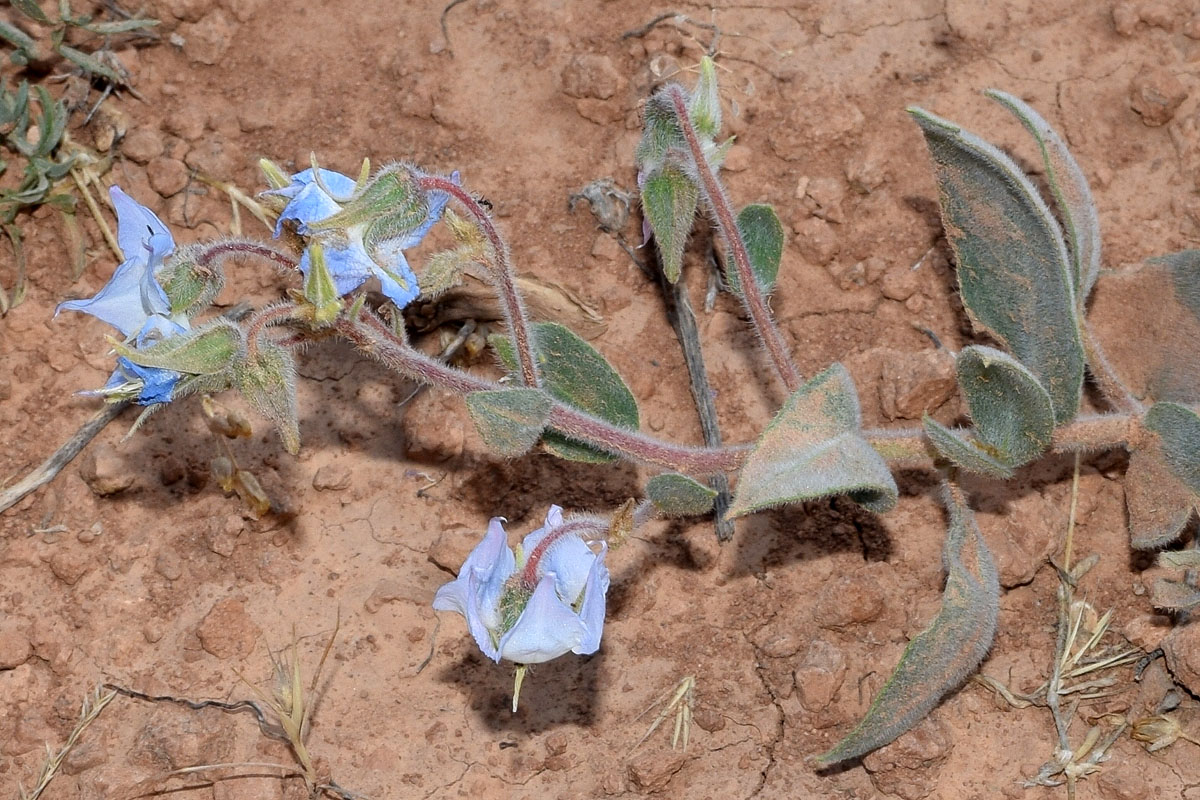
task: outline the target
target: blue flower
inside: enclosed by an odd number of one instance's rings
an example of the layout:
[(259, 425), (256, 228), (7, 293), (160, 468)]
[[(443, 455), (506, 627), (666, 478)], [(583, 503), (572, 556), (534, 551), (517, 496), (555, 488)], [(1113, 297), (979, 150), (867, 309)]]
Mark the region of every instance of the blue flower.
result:
[(610, 576), (604, 562), (608, 545), (601, 543), (597, 554), (562, 519), (562, 508), (551, 505), (544, 526), (524, 537), (520, 560), (508, 546), (501, 518), (492, 518), (483, 541), (467, 556), (457, 579), (439, 588), (432, 603), (435, 610), (454, 611), (465, 617), (470, 631), (484, 654), (498, 663), (503, 658), (521, 664), (541, 663), (570, 652), (583, 655), (595, 653), (600, 645)]
[[(92, 315), (117, 328), (126, 340), (133, 340), (138, 348), (187, 330), (190, 326), (186, 317), (171, 315), (170, 301), (155, 276), (175, 247), (175, 243), (166, 227), (154, 213), (131, 198), (117, 186), (110, 188), (110, 196), (118, 218), (118, 243), (126, 260), (119, 266), (108, 283), (92, 298), (62, 302), (56, 309), (55, 316), (63, 310), (78, 311)], [(91, 393), (115, 399), (131, 399), (143, 405), (168, 402), (180, 374), (169, 370), (141, 367), (119, 356), (117, 368), (103, 389)]]
[[(292, 175), (290, 186), (264, 193), (284, 197), (289, 201), (279, 216), (275, 231), (276, 238), (282, 233), (284, 222), (294, 222), (297, 234), (311, 236), (322, 244), (324, 258), (340, 296), (355, 290), (371, 276), (378, 278), (383, 292), (396, 306), (402, 308), (419, 295), (418, 282), (402, 251), (416, 246), (440, 218), (449, 198), (444, 192), (429, 192), (426, 216), (415, 229), (376, 242), (369, 250), (363, 240), (370, 220), (342, 228), (325, 228), (315, 225), (343, 211), (345, 206), (353, 200), (357, 184), (353, 179), (339, 173), (323, 169), (309, 169)], [(311, 264), (307, 248), (301, 256), (300, 268), (307, 278)]]

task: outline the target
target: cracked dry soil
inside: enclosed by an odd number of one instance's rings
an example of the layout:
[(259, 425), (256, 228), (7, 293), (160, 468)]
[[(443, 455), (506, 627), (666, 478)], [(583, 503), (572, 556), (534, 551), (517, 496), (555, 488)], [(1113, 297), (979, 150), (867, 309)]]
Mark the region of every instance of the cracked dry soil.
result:
[[(325, 774), (366, 797), (1061, 798), (1066, 790), (1020, 787), (1051, 754), (1054, 733), (1044, 708), (1012, 709), (970, 682), (898, 742), (842, 770), (816, 774), (806, 761), (850, 729), (914, 635), (937, 613), (944, 520), (927, 474), (903, 473), (900, 508), (877, 518), (835, 499), (740, 521), (734, 541), (718, 548), (711, 521), (654, 525), (612, 557), (611, 611), (600, 654), (542, 665), (527, 680), (519, 714), (508, 711), (511, 674), (479, 656), (457, 617), (437, 626), (429, 601), (496, 514), (522, 533), (538, 524), (548, 504), (605, 511), (637, 493), (642, 474), (632, 466), (574, 467), (540, 454), (505, 463), (486, 454), (457, 398), (413, 388), (338, 344), (320, 344), (301, 358), (302, 455), (287, 457), (265, 422), (235, 451), (287, 513), (256, 521), (212, 484), (206, 464), (218, 453), (193, 402), (164, 411), (127, 442), (123, 416), (53, 483), (0, 516), (0, 795), (34, 781), (46, 744), (64, 741), (90, 688), (107, 679), (147, 693), (240, 700), (271, 679), (267, 649), (288, 645), (294, 629), (310, 670), (341, 613), (308, 744)], [(183, 243), (229, 233), (229, 202), (192, 176), (199, 172), (256, 192), (259, 156), (303, 169), (314, 151), (325, 166), (353, 173), (361, 158), (411, 160), (437, 172), (459, 169), (467, 186), (489, 198), (523, 275), (573, 291), (572, 300), (545, 313), (579, 324), (632, 385), (647, 429), (683, 442), (701, 441), (681, 352), (664, 316), (661, 294), (573, 194), (600, 177), (631, 190), (639, 101), (664, 77), (690, 74), (713, 29), (670, 19), (640, 36), (621, 36), (667, 10), (716, 26), (728, 129), (738, 137), (724, 173), (736, 202), (775, 203), (789, 232), (774, 310), (805, 374), (843, 360), (859, 387), (867, 426), (910, 424), (927, 408), (947, 423), (962, 413), (946, 365), (922, 327), (953, 349), (971, 341), (938, 222), (932, 177), (908, 103), (946, 115), (1036, 164), (1024, 132), (979, 93), (992, 86), (1022, 96), (1063, 131), (1097, 193), (1107, 267), (1118, 269), (1200, 241), (1200, 12), (1186, 0), (1013, 2), (820, 0), (723, 5), (467, 0), (442, 15), (442, 3), (166, 0), (144, 4), (162, 22), (163, 44), (119, 53), (143, 99), (116, 97), (75, 138), (89, 144), (119, 125), (111, 180), (159, 213)], [(116, 266), (89, 222), (89, 269), (72, 285), (56, 217), (42, 212), (26, 220), (30, 297), (0, 322), (0, 477), (24, 475), (95, 410), (74, 391), (101, 385), (110, 368), (103, 324), (76, 314), (51, 319), (58, 300), (93, 294)], [(252, 767), (168, 780), (168, 771), (204, 762), (292, 762), (284, 744), (262, 736), (250, 715), (117, 699), (87, 731), (44, 798), (122, 798), (182, 786), (181, 798), (300, 798), (304, 786)], [(1006, 485), (980, 482), (970, 488), (1003, 577), (1000, 633), (983, 670), (1019, 690), (1044, 681), (1054, 640), (1055, 576), (1045, 560), (1060, 547), (1069, 501), (1071, 461), (1049, 458)], [(1089, 720), (1151, 710), (1173, 683), (1200, 690), (1196, 635), (1153, 613), (1145, 592), (1156, 571), (1127, 547), (1120, 456), (1084, 460), (1076, 551), (1102, 554), (1083, 590), (1097, 609), (1115, 608), (1114, 629), (1139, 648), (1169, 648), (1136, 682), (1127, 667), (1110, 696), (1084, 706), (1071, 734), (1081, 742)], [(722, 294), (705, 310), (707, 236), (697, 235), (688, 253), (688, 280), (726, 440), (750, 439), (784, 400), (732, 298)], [(1080, 798), (1200, 797), (1200, 765), (1186, 741), (1152, 755), (1124, 736), (1101, 771), (1080, 784)], [(698, 680), (690, 749), (670, 750), (670, 720), (636, 748), (655, 713), (637, 716), (686, 674)], [(273, 300), (288, 280), (247, 263), (233, 272), (221, 302)], [(426, 308), (423, 346), (437, 350), (465, 312), (497, 325), (468, 301), (448, 310)], [(616, 233), (636, 243), (636, 214)], [(486, 353), (471, 368), (496, 373)]]

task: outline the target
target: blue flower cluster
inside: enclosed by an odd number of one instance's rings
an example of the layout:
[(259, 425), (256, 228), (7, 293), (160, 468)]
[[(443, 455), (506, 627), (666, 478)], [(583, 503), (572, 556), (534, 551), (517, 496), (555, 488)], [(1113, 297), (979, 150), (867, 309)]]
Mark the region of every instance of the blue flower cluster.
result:
[[(175, 242), (166, 227), (152, 211), (136, 202), (117, 186), (110, 188), (110, 197), (118, 218), (118, 243), (126, 260), (117, 269), (108, 283), (93, 298), (63, 302), (56, 308), (56, 315), (63, 310), (79, 311), (96, 317), (118, 329), (123, 337), (140, 348), (188, 330), (190, 325), (185, 315), (172, 315), (170, 301), (155, 276), (175, 249)], [(140, 366), (123, 357), (118, 357), (116, 370), (102, 389), (91, 393), (115, 399), (131, 399), (142, 406), (169, 402), (181, 374), (170, 370)]]
[[(551, 505), (543, 526), (527, 535), (522, 542), (520, 560), (508, 545), (502, 518), (492, 518), (483, 541), (470, 553), (455, 580), (441, 587), (434, 597), (434, 609), (461, 613), (482, 652), (494, 661), (506, 659), (522, 665), (545, 662), (569, 652), (586, 655), (599, 650), (606, 609), (606, 596), (610, 580), (605, 561), (608, 546), (602, 542), (597, 554), (578, 536), (563, 530), (562, 508)], [(539, 550), (535, 581), (525, 581), (526, 559)], [(551, 536), (546, 548), (538, 548)]]

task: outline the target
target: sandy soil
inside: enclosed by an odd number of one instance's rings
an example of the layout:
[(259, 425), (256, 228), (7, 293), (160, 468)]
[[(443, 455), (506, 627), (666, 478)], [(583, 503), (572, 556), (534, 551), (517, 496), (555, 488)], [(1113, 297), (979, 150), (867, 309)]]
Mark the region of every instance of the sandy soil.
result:
[[(219, 452), (194, 402), (169, 409), (124, 443), (125, 415), (52, 484), (0, 516), (0, 795), (33, 783), (47, 744), (63, 742), (93, 686), (107, 680), (153, 694), (239, 700), (272, 681), (268, 652), (297, 639), (305, 665), (315, 665), (340, 613), (341, 625), (322, 679), (308, 748), (340, 785), (370, 797), (767, 797), (1032, 798), (1065, 796), (1065, 789), (1020, 788), (1053, 753), (1054, 733), (1045, 708), (1013, 709), (971, 682), (898, 742), (845, 769), (819, 774), (806, 762), (847, 732), (939, 601), (943, 520), (928, 473), (902, 473), (899, 509), (879, 518), (840, 501), (814, 503), (740, 522), (734, 542), (718, 548), (711, 523), (656, 524), (610, 558), (614, 573), (603, 650), (592, 658), (560, 658), (530, 675), (519, 714), (508, 711), (512, 672), (482, 659), (456, 616), (437, 623), (429, 601), (496, 514), (522, 534), (538, 524), (548, 504), (607, 511), (639, 491), (637, 468), (568, 466), (543, 454), (503, 463), (486, 454), (458, 398), (413, 388), (338, 344), (325, 344), (302, 357), (302, 455), (287, 457), (265, 421), (235, 451), (286, 513), (256, 520), (211, 482), (207, 464)], [(970, 341), (936, 214), (934, 185), (918, 131), (902, 110), (916, 102), (1036, 161), (1022, 130), (979, 92), (993, 86), (1022, 96), (1064, 132), (1097, 193), (1108, 268), (1200, 242), (1200, 12), (1187, 2), (767, 0), (741, 5), (466, 0), (439, 22), (442, 3), (167, 0), (145, 4), (177, 43), (119, 52), (143, 98), (111, 98), (104, 107), (128, 121), (110, 179), (160, 213), (183, 242), (229, 233), (229, 202), (188, 175), (197, 171), (257, 192), (259, 156), (304, 168), (311, 151), (333, 169), (404, 159), (462, 178), (491, 201), (523, 273), (571, 289), (605, 321), (588, 332), (632, 385), (649, 431), (692, 443), (701, 437), (679, 348), (665, 318), (660, 294), (582, 205), (570, 212), (567, 197), (599, 177), (631, 189), (639, 103), (659, 79), (695, 66), (712, 33), (687, 23), (624, 39), (621, 34), (670, 9), (717, 26), (729, 128), (738, 136), (725, 175), (735, 198), (776, 203), (790, 233), (774, 309), (806, 374), (841, 359), (857, 380), (867, 425), (911, 424), (927, 406), (948, 422), (961, 412), (926, 328), (952, 348)], [(87, 273), (71, 284), (57, 219), (42, 212), (25, 221), (33, 284), (26, 302), (0, 321), (0, 481), (25, 474), (95, 411), (76, 391), (100, 385), (111, 368), (103, 324), (77, 314), (51, 319), (55, 302), (98, 290), (116, 265), (93, 226)], [(262, 736), (251, 715), (117, 699), (85, 733), (45, 798), (131, 797), (184, 785), (183, 798), (301, 798), (304, 785), (255, 766), (166, 779), (172, 769), (215, 762), (293, 763), (285, 745)], [(1060, 547), (1069, 507), (1071, 460), (1048, 458), (1005, 485), (980, 481), (970, 487), (1004, 584), (998, 638), (982, 670), (1022, 691), (1045, 680), (1054, 641), (1056, 576), (1045, 560)], [(1121, 481), (1125, 458), (1106, 454), (1083, 463), (1076, 553), (1102, 556), (1082, 589), (1130, 643), (1152, 652), (1167, 637), (1175, 679), (1200, 691), (1197, 633), (1152, 612), (1146, 593), (1156, 570), (1128, 548)], [(724, 295), (699, 320), (724, 432), (731, 442), (754, 436), (783, 398), (733, 301)], [(1080, 784), (1080, 798), (1200, 797), (1200, 763), (1186, 741), (1152, 755), (1124, 735), (1099, 773)], [(1160, 658), (1140, 678), (1120, 669), (1114, 695), (1085, 705), (1070, 734), (1080, 743), (1091, 720), (1152, 710), (1173, 682)], [(670, 750), (670, 721), (639, 745), (655, 713), (637, 717), (686, 674), (697, 678), (690, 748)], [(249, 264), (233, 276), (220, 301), (270, 301), (288, 282)], [(693, 304), (704, 307), (704, 236), (687, 255)], [(106, 123), (104, 116), (73, 135), (91, 143)], [(100, 497), (104, 480), (126, 488)]]

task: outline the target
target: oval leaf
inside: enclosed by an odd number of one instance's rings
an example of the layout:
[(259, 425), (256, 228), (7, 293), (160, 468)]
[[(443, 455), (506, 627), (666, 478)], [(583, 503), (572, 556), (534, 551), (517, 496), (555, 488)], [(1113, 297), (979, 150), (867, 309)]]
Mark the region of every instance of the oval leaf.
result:
[(261, 414), (274, 424), (287, 451), (293, 455), (298, 453), (300, 444), (297, 415), (295, 363), (289, 351), (265, 339), (260, 339), (256, 352), (237, 361), (232, 367), (233, 387)]
[(552, 405), (550, 398), (538, 389), (515, 389), (509, 390), (472, 392), (466, 396), (467, 409), (479, 433), (489, 448), (506, 457), (517, 457), (529, 451), (541, 436)]
[(1030, 462), (1039, 456), (1051, 445), (1055, 422), (1051, 398), (1036, 377), (1026, 368), (1006, 353), (985, 346), (968, 346), (960, 352), (956, 361), (957, 378), (966, 400), (982, 446), (1008, 467), (1016, 467)]
[(1002, 341), (1045, 387), (1052, 398), (1056, 423), (1065, 423), (1074, 417), (1080, 400), (1085, 365), (1070, 259), (1061, 233), (1051, 213), (1031, 183), (1010, 158), (991, 145), (947, 121), (915, 107), (908, 110), (922, 130), (934, 162), (944, 227), (957, 261), (957, 271), (964, 304), (976, 324)]
[(966, 438), (959, 432), (945, 427), (929, 416), (925, 414), (922, 424), (927, 437), (941, 456), (957, 466), (967, 471), (1005, 479), (1011, 478), (1014, 474), (1012, 469), (974, 441)]
[(1144, 419), (1145, 426), (1159, 435), (1163, 454), (1166, 463), (1173, 475), (1185, 485), (1193, 494), (1200, 495), (1200, 417), (1191, 409), (1177, 403), (1161, 402), (1151, 407)]
[(1164, 579), (1159, 579), (1154, 582), (1151, 594), (1151, 602), (1153, 607), (1175, 612), (1184, 612), (1193, 610), (1200, 605), (1200, 590), (1182, 582)]
[[(783, 251), (784, 233), (782, 224), (772, 206), (763, 204), (752, 204), (742, 209), (737, 218), (737, 226), (748, 253), (752, 270), (758, 285), (765, 295), (772, 290), (776, 281)], [(726, 259), (726, 279), (734, 294), (741, 296), (740, 280), (731, 259)]]
[(1192, 515), (1196, 498), (1183, 483), (1172, 474), (1165, 461), (1160, 442), (1156, 441), (1135, 450), (1131, 453), (1125, 477), (1125, 493), (1132, 548), (1144, 550), (1155, 550), (1166, 546), (1179, 538)]
[(997, 624), (999, 585), (996, 568), (971, 511), (957, 489), (947, 486), (945, 494), (950, 520), (943, 556), (947, 574), (941, 610), (932, 624), (912, 639), (892, 674), (872, 703), (862, 721), (838, 745), (817, 759), (823, 766), (859, 757), (891, 742), (918, 722), (950, 691), (956, 687), (977, 667), (991, 646)]
[(898, 495), (896, 484), (885, 462), (861, 435), (859, 403), (851, 377), (842, 364), (835, 364), (794, 392), (765, 430), (741, 470), (736, 495), (728, 514), (731, 519), (754, 511), (831, 495), (848, 494), (856, 501), (874, 511), (885, 511), (894, 506)]
[(699, 196), (699, 190), (694, 180), (678, 167), (668, 163), (645, 177), (641, 187), (641, 198), (644, 217), (652, 230), (661, 256), (664, 274), (671, 283), (677, 282), (681, 275), (683, 251), (694, 222)]
[(1033, 109), (1018, 98), (998, 90), (989, 90), (985, 94), (1001, 104), (1016, 116), (1038, 143), (1046, 172), (1046, 176), (1064, 227), (1072, 261), (1076, 302), (1081, 312), (1099, 273), (1101, 240), (1098, 215), (1090, 187), (1081, 169), (1056, 131)]
[(209, 326), (161, 340), (147, 348), (136, 349), (121, 343), (114, 343), (114, 349), (122, 356), (134, 363), (142, 366), (166, 369), (186, 374), (209, 375), (224, 372), (244, 348), (244, 333), (235, 323), (225, 320), (218, 320)]
[(1147, 402), (1168, 400), (1185, 403), (1200, 402), (1200, 360), (1197, 356), (1197, 344), (1200, 340), (1200, 250), (1188, 250), (1150, 259), (1134, 268), (1105, 273), (1098, 281), (1088, 320), (1107, 353), (1109, 365), (1124, 386), (1138, 399)]
[(709, 513), (712, 509), (717, 492), (709, 487), (679, 473), (667, 473), (654, 476), (648, 481), (645, 491), (647, 496), (661, 514), (670, 517), (700, 516)]
[[(640, 421), (636, 399), (620, 376), (599, 352), (569, 329), (556, 323), (536, 323), (531, 328), (532, 345), (545, 390), (555, 399), (618, 426), (633, 430), (639, 429)], [(590, 463), (607, 463), (617, 459), (613, 456), (549, 430), (543, 437), (543, 446), (550, 452), (564, 459)], [(492, 336), (488, 339), (509, 371), (517, 370), (515, 354), (509, 339), (501, 336)]]

